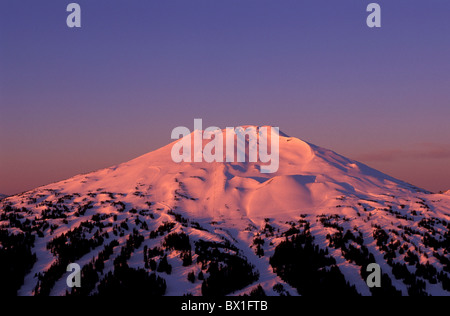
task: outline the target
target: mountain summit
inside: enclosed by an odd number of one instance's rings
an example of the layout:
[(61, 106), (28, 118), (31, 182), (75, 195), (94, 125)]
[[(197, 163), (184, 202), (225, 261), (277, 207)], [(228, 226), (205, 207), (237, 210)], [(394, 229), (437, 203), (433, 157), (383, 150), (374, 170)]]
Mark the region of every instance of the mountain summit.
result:
[[(182, 209), (192, 216), (215, 219), (219, 216), (240, 217), (241, 212), (247, 216), (263, 218), (273, 215), (307, 213), (326, 213), (330, 210), (335, 213), (336, 198), (342, 196), (367, 199), (389, 192), (395, 195), (411, 195), (425, 191), (381, 173), (362, 164), (296, 138), (280, 135), (279, 148), (279, 170), (272, 174), (261, 174), (259, 170), (262, 163), (236, 162), (228, 163), (186, 162), (176, 163), (171, 160), (171, 150), (175, 142), (164, 147), (123, 164), (88, 174), (77, 176), (71, 179), (40, 188), (55, 190), (62, 193), (76, 192), (85, 195), (91, 192), (96, 192), (100, 188), (105, 191), (122, 193), (126, 196), (133, 196), (138, 191), (143, 195), (151, 195), (157, 202)], [(186, 198), (178, 197), (182, 191)], [(204, 147), (208, 140), (203, 140)], [(194, 138), (194, 132), (190, 137)]]
[[(173, 143), (123, 164), (45, 186), (1, 201), (1, 242), (10, 241), (19, 251), (4, 264), (15, 268), (13, 276), (16, 286), (9, 287), (23, 295), (86, 295), (111, 293), (161, 295), (236, 295), (248, 293), (274, 295), (340, 294), (357, 295), (401, 295), (450, 294), (449, 238), (450, 222), (450, 196), (432, 194), (384, 174), (365, 165), (299, 139), (279, 134), (279, 167), (276, 173), (262, 175), (259, 162), (173, 162), (171, 158)], [(71, 263), (80, 264), (86, 287), (71, 289), (66, 286), (66, 266)], [(367, 265), (378, 263), (382, 270), (382, 288), (369, 288), (366, 283)], [(17, 267), (17, 262), (25, 258), (29, 265)]]

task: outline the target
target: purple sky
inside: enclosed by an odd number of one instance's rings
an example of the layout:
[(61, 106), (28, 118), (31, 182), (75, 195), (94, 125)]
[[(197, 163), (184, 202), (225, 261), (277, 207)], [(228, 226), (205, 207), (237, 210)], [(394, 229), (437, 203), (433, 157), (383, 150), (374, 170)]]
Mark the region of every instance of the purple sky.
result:
[(401, 0), (377, 1), (382, 7), (382, 29), (370, 29), (365, 25), (367, 1), (361, 0), (282, 0), (163, 0), (79, 0), (82, 10), (82, 29), (70, 29), (65, 25), (67, 0), (1, 0), (0, 8), (0, 193), (11, 194), (128, 160), (169, 143), (172, 129), (181, 125), (193, 128), (193, 118), (203, 118), (204, 126), (275, 125), (286, 133), (361, 161), (393, 176), (433, 191), (450, 189), (450, 18), (450, 2), (442, 0)]

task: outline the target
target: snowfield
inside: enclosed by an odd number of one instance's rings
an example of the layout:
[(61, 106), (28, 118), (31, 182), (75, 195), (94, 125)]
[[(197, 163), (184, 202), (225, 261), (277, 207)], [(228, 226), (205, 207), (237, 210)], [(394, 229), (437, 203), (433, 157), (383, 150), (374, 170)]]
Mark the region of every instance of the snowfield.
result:
[[(0, 200), (1, 246), (9, 242), (21, 249), (20, 256), (6, 254), (9, 264), (16, 266), (19, 259), (30, 263), (15, 270), (14, 279), (24, 281), (15, 286), (18, 295), (108, 295), (112, 290), (121, 292), (124, 278), (139, 291), (143, 288), (151, 295), (240, 295), (244, 294), (261, 295), (355, 294), (366, 295), (450, 295), (450, 194), (433, 194), (388, 176), (365, 165), (303, 141), (283, 134), (280, 139), (278, 172), (271, 174), (261, 174), (259, 163), (174, 163), (171, 159), (171, 144), (126, 163), (45, 186)], [(383, 272), (382, 289), (369, 289), (364, 279), (367, 263), (379, 263)], [(70, 291), (66, 284), (66, 266), (74, 261), (83, 268), (81, 290)], [(11, 237), (22, 233), (23, 239)]]

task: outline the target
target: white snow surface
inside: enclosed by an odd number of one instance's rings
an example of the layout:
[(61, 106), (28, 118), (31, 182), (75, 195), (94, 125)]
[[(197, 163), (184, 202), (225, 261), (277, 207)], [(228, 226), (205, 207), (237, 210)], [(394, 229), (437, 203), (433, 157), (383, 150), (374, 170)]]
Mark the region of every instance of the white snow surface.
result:
[[(1, 201), (0, 205), (7, 203), (16, 208), (26, 207), (30, 212), (25, 218), (33, 219), (46, 207), (43, 202), (57, 203), (62, 196), (72, 195), (67, 200), (60, 202), (69, 208), (66, 225), (59, 219), (49, 219), (49, 223), (59, 226), (51, 236), (48, 229), (42, 238), (36, 238), (35, 249), (38, 259), (19, 291), (19, 295), (32, 295), (37, 281), (35, 274), (47, 270), (55, 259), (46, 246), (49, 241), (89, 219), (95, 214), (117, 214), (119, 223), (127, 218), (131, 229), (136, 228), (146, 237), (143, 245), (133, 253), (129, 263), (130, 267), (143, 267), (143, 248), (145, 244), (150, 248), (161, 245), (163, 238), (148, 239), (149, 233), (133, 223), (140, 214), (130, 214), (129, 209), (150, 210), (154, 215), (154, 220), (141, 215), (140, 220), (146, 220), (150, 231), (155, 229), (165, 221), (175, 221), (169, 213), (173, 211), (192, 221), (199, 223), (204, 230), (197, 229), (191, 225), (184, 226), (177, 222), (174, 231), (184, 231), (189, 235), (192, 243), (200, 239), (220, 242), (226, 239), (235, 245), (260, 274), (258, 281), (232, 295), (247, 293), (259, 283), (268, 295), (276, 295), (272, 287), (280, 282), (291, 295), (296, 295), (297, 291), (274, 274), (269, 262), (275, 248), (284, 238), (278, 236), (266, 237), (263, 257), (256, 256), (252, 242), (254, 237), (262, 231), (267, 219), (276, 230), (285, 231), (290, 227), (289, 221), (298, 221), (302, 214), (311, 224), (311, 230), (319, 246), (325, 248), (329, 245), (325, 235), (333, 232), (333, 228), (323, 228), (316, 216), (337, 214), (347, 219), (346, 228), (357, 226), (364, 235), (365, 244), (374, 255), (382, 268), (391, 278), (395, 287), (407, 295), (407, 288), (402, 282), (394, 278), (373, 238), (373, 224), (380, 225), (384, 230), (397, 229), (399, 225), (417, 227), (417, 222), (424, 218), (436, 218), (450, 222), (450, 194), (435, 195), (384, 174), (363, 164), (296, 138), (281, 134), (279, 146), (280, 166), (275, 174), (263, 174), (259, 171), (261, 163), (210, 163), (204, 162), (174, 163), (170, 157), (173, 143), (125, 163), (44, 186), (22, 194), (9, 197)], [(191, 283), (187, 281), (187, 274), (192, 271), (200, 272), (200, 268), (194, 261), (194, 266), (182, 267), (178, 251), (173, 251), (168, 258), (173, 267), (172, 275), (159, 274), (167, 280), (167, 295), (201, 294), (201, 282)], [(335, 252), (338, 265), (345, 277), (362, 295), (369, 295), (370, 291), (359, 275), (359, 267), (345, 259), (338, 250), (330, 249), (330, 253)], [(430, 259), (420, 256), (421, 262), (429, 261), (440, 270), (444, 269), (432, 255), (432, 249), (422, 246), (420, 238), (410, 242), (423, 249)], [(54, 286), (51, 295), (64, 295), (66, 288), (64, 276)], [(440, 285), (427, 284), (427, 291), (431, 294), (450, 295)], [(80, 217), (73, 216), (78, 206), (92, 201), (93, 207)], [(103, 247), (99, 247), (79, 260), (81, 265), (89, 262)], [(118, 213), (116, 207), (110, 205), (112, 201), (125, 203), (127, 212)], [(402, 215), (411, 217), (413, 221), (402, 219), (385, 211), (390, 207)], [(120, 252), (120, 247), (116, 247), (113, 257), (106, 264), (104, 273), (112, 269), (113, 258)], [(121, 246), (126, 242), (126, 236), (118, 238)], [(114, 239), (112, 234), (105, 244)]]

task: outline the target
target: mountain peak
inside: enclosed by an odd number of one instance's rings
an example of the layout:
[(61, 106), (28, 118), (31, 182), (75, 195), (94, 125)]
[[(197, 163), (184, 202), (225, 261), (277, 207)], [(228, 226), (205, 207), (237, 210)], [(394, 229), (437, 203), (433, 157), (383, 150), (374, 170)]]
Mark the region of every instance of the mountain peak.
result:
[[(372, 199), (386, 192), (396, 195), (401, 195), (407, 192), (411, 194), (422, 190), (382, 173), (356, 161), (344, 157), (334, 152), (303, 141), (297, 138), (281, 136), (279, 142), (279, 168), (275, 173), (264, 174), (259, 172), (264, 164), (260, 162), (222, 162), (174, 162), (171, 157), (171, 150), (176, 142), (120, 165), (76, 177), (43, 187), (45, 189), (55, 189), (61, 192), (77, 192), (83, 195), (100, 190), (110, 192), (120, 192), (126, 195), (132, 195), (138, 191), (144, 194), (150, 194), (156, 199), (171, 206), (185, 209), (194, 216), (216, 218), (220, 216), (241, 216), (234, 212), (238, 209), (245, 214), (264, 218), (275, 212), (297, 215), (299, 211), (315, 213), (320, 212), (336, 211), (336, 199), (341, 195)], [(187, 199), (174, 199), (174, 192), (181, 192), (180, 183), (183, 183), (183, 194)], [(193, 145), (195, 134), (189, 136)], [(209, 140), (203, 140), (203, 147)]]
[[(367, 295), (374, 294), (360, 274), (372, 260), (385, 267), (399, 264), (409, 279), (428, 278), (426, 261), (440, 271), (447, 262), (439, 252), (446, 247), (447, 225), (450, 196), (441, 195), (437, 197), (339, 154), (292, 137), (280, 136), (279, 141), (279, 169), (273, 174), (261, 174), (261, 162), (173, 162), (171, 153), (174, 143), (122, 164), (48, 185), (1, 201), (2, 227), (6, 227), (8, 235), (26, 232), (36, 238), (17, 238), (36, 254), (29, 253), (30, 270), (22, 271), (23, 285), (13, 289), (22, 295), (63, 295), (68, 292), (65, 274), (67, 262), (77, 263), (87, 271), (84, 275), (91, 277), (80, 290), (84, 294), (115, 293), (122, 288), (125, 294), (130, 294), (128, 284), (144, 284), (141, 290), (170, 295), (211, 295), (246, 294), (259, 285), (267, 295), (323, 294), (329, 288), (308, 288), (328, 284), (334, 289)], [(413, 293), (448, 294), (450, 279), (447, 274), (440, 274), (439, 279), (430, 278), (430, 287), (403, 281), (387, 269), (382, 270), (393, 282), (379, 290), (406, 294)], [(286, 249), (298, 252), (298, 258), (307, 260), (310, 256), (321, 259), (310, 261), (332, 265), (306, 265), (294, 262)], [(404, 262), (413, 262), (420, 276), (408, 271)], [(191, 271), (206, 273), (206, 280), (196, 280)], [(298, 286), (299, 273), (309, 286)], [(229, 275), (226, 287), (215, 280), (223, 280), (223, 275)], [(10, 260), (5, 265), (13, 268), (17, 263)], [(396, 250), (396, 245), (402, 245), (403, 252)], [(214, 264), (220, 269), (207, 269)], [(425, 239), (423, 234), (436, 237)], [(233, 264), (233, 269), (227, 269), (228, 264)], [(193, 141), (194, 133), (187, 136)]]

